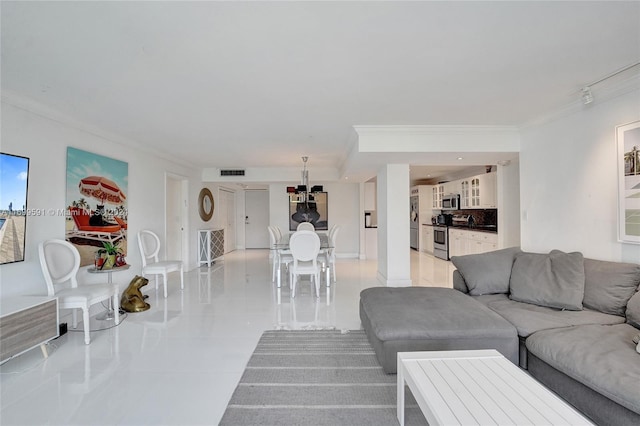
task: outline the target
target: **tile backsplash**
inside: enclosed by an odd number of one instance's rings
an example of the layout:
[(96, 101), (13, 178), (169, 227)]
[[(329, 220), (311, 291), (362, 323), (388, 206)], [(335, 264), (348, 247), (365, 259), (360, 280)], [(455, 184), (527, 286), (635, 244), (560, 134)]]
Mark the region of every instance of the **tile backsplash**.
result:
[(463, 209), (465, 210), (447, 211), (447, 212), (455, 215), (460, 214), (468, 215), (472, 215), (476, 225), (497, 225), (497, 216), (498, 212), (497, 209)]

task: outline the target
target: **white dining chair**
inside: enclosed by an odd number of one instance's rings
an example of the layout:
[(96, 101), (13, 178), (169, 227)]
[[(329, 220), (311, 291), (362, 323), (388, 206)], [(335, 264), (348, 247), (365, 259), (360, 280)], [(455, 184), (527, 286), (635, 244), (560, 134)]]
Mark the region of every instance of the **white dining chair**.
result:
[[(293, 260), (290, 250), (276, 249), (275, 246), (276, 242), (282, 237), (278, 237), (278, 232), (276, 228), (272, 226), (268, 226), (268, 230), (270, 238), (271, 246), (273, 252), (272, 267), (272, 282), (276, 281), (277, 274), (282, 265), (288, 266)], [(279, 279), (277, 282), (278, 287), (282, 286)]]
[(315, 231), (315, 226), (310, 222), (303, 222), (299, 223), (296, 230), (299, 231), (304, 230)]
[[(64, 240), (52, 239), (39, 243), (38, 249), (41, 268), (47, 285), (48, 296), (58, 298), (58, 305), (60, 309), (72, 309), (72, 326), (75, 330), (78, 324), (77, 315), (77, 308), (82, 310), (84, 330), (84, 344), (90, 344), (90, 320), (89, 311), (91, 306), (103, 302), (107, 302), (111, 299), (113, 306), (119, 306), (119, 290), (117, 284), (78, 284), (77, 275), (81, 262), (79, 252), (74, 245)], [(119, 309), (114, 309), (115, 325), (120, 323)]]
[(291, 237), (289, 245), (293, 258), (293, 262), (289, 268), (291, 292), (291, 297), (295, 297), (297, 278), (301, 275), (310, 275), (311, 281), (315, 284), (316, 296), (319, 297), (320, 279), (321, 268), (318, 262), (318, 256), (320, 249), (320, 237), (313, 231), (304, 230), (295, 232)]
[(155, 275), (156, 289), (158, 289), (158, 276), (162, 274), (164, 286), (164, 297), (167, 298), (168, 292), (168, 273), (173, 272), (180, 272), (181, 289), (184, 289), (184, 279), (183, 262), (179, 260), (167, 260), (159, 261), (160, 241), (158, 235), (149, 230), (141, 230), (138, 234), (138, 244), (142, 260), (142, 276), (151, 275)]

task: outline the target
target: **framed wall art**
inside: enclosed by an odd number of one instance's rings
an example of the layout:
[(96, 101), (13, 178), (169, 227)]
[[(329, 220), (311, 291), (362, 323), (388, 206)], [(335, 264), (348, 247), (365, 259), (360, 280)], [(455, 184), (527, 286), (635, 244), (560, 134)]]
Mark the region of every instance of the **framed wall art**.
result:
[(619, 213), (618, 225), (620, 242), (640, 244), (640, 120), (623, 125), (617, 126), (616, 131), (618, 169)]
[(326, 192), (316, 192), (307, 194), (291, 194), (289, 198), (289, 231), (295, 231), (299, 223), (304, 222), (311, 222), (314, 226), (316, 230), (328, 230), (328, 208), (327, 199), (328, 197)]
[(127, 256), (127, 239), (128, 217), (127, 205), (128, 179), (128, 163), (122, 161), (74, 148), (67, 147), (67, 169), (66, 202), (69, 213), (66, 223), (66, 239), (77, 247), (81, 257), (81, 266), (97, 263), (102, 251), (107, 250), (123, 256)]

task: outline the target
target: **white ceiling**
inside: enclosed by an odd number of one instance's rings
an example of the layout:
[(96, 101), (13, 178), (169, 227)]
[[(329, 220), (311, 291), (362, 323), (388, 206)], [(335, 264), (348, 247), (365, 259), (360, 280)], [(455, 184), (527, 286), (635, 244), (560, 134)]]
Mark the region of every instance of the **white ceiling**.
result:
[(362, 2), (17, 2), (1, 1), (2, 90), (43, 104), (82, 121), (200, 167), (300, 167), (302, 154), (310, 156), (310, 167), (340, 167), (347, 157), (353, 125), (519, 125), (577, 100), (580, 87), (640, 59), (640, 2)]

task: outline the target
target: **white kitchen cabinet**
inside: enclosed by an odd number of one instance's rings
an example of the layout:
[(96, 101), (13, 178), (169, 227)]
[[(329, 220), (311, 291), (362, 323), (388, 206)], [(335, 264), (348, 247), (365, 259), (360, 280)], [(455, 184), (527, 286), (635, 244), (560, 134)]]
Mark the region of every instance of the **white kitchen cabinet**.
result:
[(432, 209), (432, 185), (419, 185), (419, 214), (420, 224), (431, 223)]
[(455, 194), (459, 193), (458, 185), (458, 181), (451, 181), (443, 184), (443, 192), (445, 195), (455, 193)]
[(466, 209), (470, 208), (470, 179), (462, 179), (459, 184), (460, 192), (460, 205), (461, 209)]
[(497, 208), (497, 172), (493, 172), (478, 176), (480, 179), (480, 208)]
[(469, 250), (469, 240), (467, 237), (466, 231), (460, 230), (449, 229), (449, 256), (460, 256), (468, 254)]
[(422, 225), (422, 238), (421, 251), (430, 254), (434, 254), (434, 237), (433, 226), (427, 225)]
[(449, 248), (450, 256), (461, 256), (471, 254), (478, 254), (496, 250), (498, 245), (498, 234), (459, 229), (449, 229)]
[(441, 209), (442, 207), (442, 199), (445, 193), (445, 184), (439, 184), (432, 187), (432, 194), (433, 198), (432, 201), (432, 205), (433, 209)]
[[(468, 189), (468, 195), (465, 197), (461, 195), (461, 204), (462, 208), (482, 209), (489, 208), (496, 208), (497, 202), (497, 176), (496, 172), (493, 172), (468, 178), (463, 181), (468, 181), (467, 187)], [(464, 198), (467, 200), (462, 200)]]

